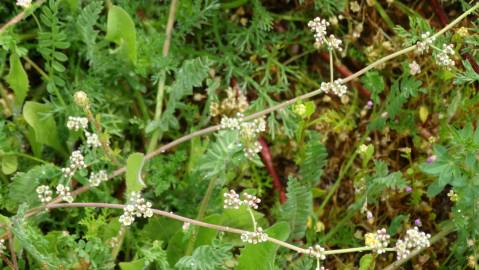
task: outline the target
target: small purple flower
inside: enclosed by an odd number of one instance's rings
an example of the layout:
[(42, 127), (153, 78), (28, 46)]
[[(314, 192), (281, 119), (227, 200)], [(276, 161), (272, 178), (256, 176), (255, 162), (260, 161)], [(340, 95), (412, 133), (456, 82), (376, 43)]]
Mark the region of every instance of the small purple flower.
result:
[(373, 215), (371, 211), (367, 211), (366, 216), (368, 220), (372, 220), (373, 219)]
[(373, 105), (373, 103), (370, 99), (367, 103), (367, 105), (366, 105), (368, 109), (371, 109)]
[(436, 155), (432, 155), (427, 158), (427, 163), (431, 164), (432, 163), (437, 159), (437, 156)]
[(417, 220), (416, 218), (414, 222), (416, 226), (422, 226), (422, 223), (420, 219), (418, 217)]
[(410, 193), (412, 192), (412, 188), (409, 186), (408, 185), (405, 189), (405, 192)]

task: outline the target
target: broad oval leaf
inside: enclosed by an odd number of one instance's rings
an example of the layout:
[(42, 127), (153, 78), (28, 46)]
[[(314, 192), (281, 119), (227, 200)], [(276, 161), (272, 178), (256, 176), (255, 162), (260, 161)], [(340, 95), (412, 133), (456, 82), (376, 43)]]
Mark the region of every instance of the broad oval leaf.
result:
[(128, 193), (141, 191), (145, 185), (142, 179), (141, 174), (142, 169), (144, 162), (144, 153), (134, 153), (129, 156), (127, 160), (126, 173), (126, 179), (127, 191)]
[(23, 109), (23, 116), (28, 124), (31, 126), (35, 134), (35, 138), (38, 143), (47, 145), (51, 147), (60, 152), (63, 152), (63, 149), (59, 140), (56, 123), (53, 117), (50, 113), (52, 110), (52, 106), (49, 104), (44, 104), (31, 101), (27, 101)]
[(19, 58), (14, 52), (10, 56), (10, 68), (9, 72), (6, 77), (6, 80), (11, 88), (12, 88), (15, 94), (15, 104), (19, 106), (22, 104), (26, 97), (29, 89), (29, 82), (27, 74), (25, 71)]
[(124, 54), (133, 64), (136, 64), (137, 58), (137, 51), (136, 32), (135, 25), (129, 14), (125, 10), (118, 6), (113, 5), (109, 10), (108, 14), (107, 23), (107, 34), (105, 37), (105, 39), (114, 43), (118, 45), (118, 50), (120, 54)]
[(11, 155), (9, 156), (4, 156), (2, 159), (2, 172), (6, 175), (8, 175), (14, 173), (17, 169), (18, 165), (18, 161), (17, 156)]

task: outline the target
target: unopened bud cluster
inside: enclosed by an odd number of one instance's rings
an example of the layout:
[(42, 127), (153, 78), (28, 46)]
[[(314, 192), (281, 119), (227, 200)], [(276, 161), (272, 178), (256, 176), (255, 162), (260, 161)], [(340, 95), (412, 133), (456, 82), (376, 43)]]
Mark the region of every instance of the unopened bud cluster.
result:
[[(416, 42), (416, 51), (415, 49), (416, 54), (421, 55), (428, 52), (430, 47), (432, 47), (439, 51), (436, 55), (436, 61), (439, 66), (447, 67), (445, 68), (449, 69), (456, 64), (455, 63), (454, 60), (450, 58), (455, 55), (453, 44), (443, 44), (441, 49), (433, 46), (435, 38), (431, 36), (430, 32), (426, 32), (421, 35), (421, 41)], [(420, 72), (414, 72), (413, 67), (412, 69), (410, 65), (412, 75), (419, 73)]]
[(383, 228), (374, 233), (367, 233), (365, 236), (365, 245), (373, 249), (373, 251), (379, 254), (385, 253), (386, 250), (384, 250), (388, 247), (390, 240), (390, 235), (386, 233), (388, 232)]
[(240, 144), (244, 149), (245, 156), (250, 159), (254, 157), (256, 154), (262, 150), (262, 146), (258, 141), (258, 135), (266, 130), (266, 121), (262, 118), (255, 119), (251, 121), (247, 122), (244, 121), (244, 116), (240, 113), (238, 113), (236, 118), (232, 118), (225, 116), (221, 119), (220, 125), (222, 129), (238, 130), (239, 132), (241, 142)]
[(268, 240), (268, 236), (263, 230), (261, 227), (258, 227), (255, 232), (246, 232), (242, 234), (241, 235), (241, 240), (244, 242), (252, 244), (255, 244), (267, 241)]
[(320, 87), (321, 91), (327, 94), (328, 93), (332, 93), (340, 97), (341, 97), (347, 93), (347, 86), (345, 86), (342, 79), (339, 79), (332, 82), (322, 82)]
[(143, 198), (139, 192), (132, 192), (130, 195), (129, 203), (125, 206), (123, 214), (120, 216), (119, 221), (122, 225), (127, 226), (131, 225), (134, 221), (136, 217), (141, 217), (148, 218), (153, 216), (153, 212), (151, 208), (152, 204), (151, 202), (147, 201)]
[(415, 228), (407, 230), (405, 238), (401, 240), (401, 239), (396, 242), (396, 246), (397, 258), (398, 260), (406, 258), (410, 253), (413, 250), (417, 248), (425, 248), (430, 246), (430, 235), (423, 232), (420, 232), (418, 228), (414, 227)]
[(227, 97), (221, 101), (221, 103), (216, 102), (212, 102), (210, 106), (210, 113), (213, 117), (217, 116), (221, 114), (227, 114), (231, 115), (235, 112), (243, 113), (249, 106), (246, 96), (241, 93), (241, 91), (237, 91), (230, 87), (226, 91)]
[(82, 130), (87, 128), (88, 126), (88, 118), (84, 117), (79, 117), (69, 116), (66, 124), (68, 129), (76, 131)]
[(319, 245), (315, 245), (314, 247), (309, 247), (308, 250), (308, 255), (319, 259), (322, 260), (326, 260), (325, 249)]
[(63, 168), (61, 169), (63, 174), (65, 178), (69, 178), (73, 176), (75, 174), (76, 170), (86, 168), (86, 165), (84, 161), (84, 157), (79, 149), (75, 151), (73, 151), (69, 159), (70, 163), (69, 167)]
[(95, 172), (90, 173), (89, 182), (92, 187), (96, 187), (100, 185), (102, 182), (106, 182), (108, 180), (108, 176), (105, 170), (101, 170), (95, 173)]
[(325, 44), (329, 48), (327, 49), (331, 50), (335, 49), (341, 52), (343, 50), (341, 47), (342, 41), (331, 34), (332, 35), (327, 36), (327, 27), (330, 25), (328, 21), (319, 17), (316, 17), (316, 18), (308, 22), (308, 26), (314, 34), (315, 41), (315, 45), (318, 49), (319, 48)]
[(258, 205), (261, 201), (262, 200), (253, 195), (246, 193), (243, 194), (243, 200), (240, 199), (240, 195), (233, 190), (228, 191), (230, 192), (224, 193), (224, 208), (226, 209), (230, 208), (237, 209), (242, 205), (244, 205), (253, 209), (257, 209)]

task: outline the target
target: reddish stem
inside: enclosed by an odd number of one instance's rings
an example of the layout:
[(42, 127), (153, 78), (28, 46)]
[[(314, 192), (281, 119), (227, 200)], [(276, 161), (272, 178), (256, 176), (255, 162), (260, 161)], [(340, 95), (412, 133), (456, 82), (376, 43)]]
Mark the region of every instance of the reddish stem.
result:
[[(351, 83), (353, 87), (354, 87), (358, 90), (360, 95), (365, 98), (370, 98), (371, 94), (369, 90), (364, 87), (358, 82), (352, 81)], [(347, 67), (341, 64), (335, 63), (334, 66), (337, 71), (344, 77), (347, 77), (353, 74)], [(321, 53), (320, 55), (323, 60), (329, 62), (329, 54), (327, 53)]]
[(268, 172), (272, 178), (273, 182), (273, 187), (279, 194), (279, 199), (281, 204), (282, 204), (287, 201), (286, 200), (286, 194), (283, 186), (276, 170), (273, 164), (273, 162), (271, 152), (268, 145), (266, 141), (263, 137), (259, 137), (258, 142), (262, 145), (262, 149), (260, 154), (263, 162)]
[[(431, 2), (435, 12), (440, 22), (443, 26), (448, 25), (449, 21), (445, 12), (441, 4), (441, 3), (436, 0), (432, 0)], [(468, 61), (471, 65), (474, 71), (479, 74), (479, 65), (476, 61), (468, 52), (464, 52), (463, 54), (462, 52), (462, 57)]]

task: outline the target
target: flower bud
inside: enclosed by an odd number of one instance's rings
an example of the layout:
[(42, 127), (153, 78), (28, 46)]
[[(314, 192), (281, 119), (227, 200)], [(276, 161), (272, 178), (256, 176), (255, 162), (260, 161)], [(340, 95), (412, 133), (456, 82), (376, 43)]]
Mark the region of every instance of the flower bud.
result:
[(88, 108), (89, 106), (89, 100), (87, 94), (83, 91), (76, 91), (74, 95), (74, 102), (79, 106), (83, 108)]

